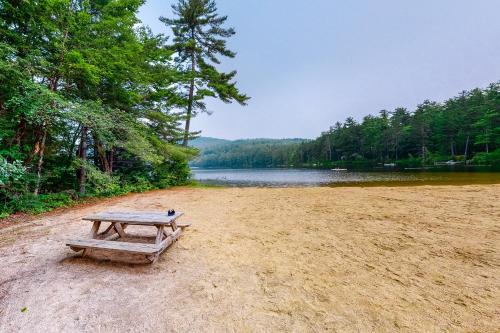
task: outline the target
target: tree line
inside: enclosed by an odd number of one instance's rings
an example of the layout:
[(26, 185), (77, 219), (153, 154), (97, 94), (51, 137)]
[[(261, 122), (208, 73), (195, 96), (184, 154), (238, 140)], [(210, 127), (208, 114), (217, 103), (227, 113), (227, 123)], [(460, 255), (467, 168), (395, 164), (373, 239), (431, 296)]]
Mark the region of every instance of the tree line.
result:
[(155, 34), (137, 18), (137, 13), (144, 0), (0, 0), (0, 215), (22, 210), (41, 211), (67, 203), (78, 197), (110, 195), (170, 186), (186, 182), (189, 177), (188, 160), (198, 152), (188, 146), (188, 141), (197, 134), (190, 131), (190, 121), (197, 113), (206, 111), (205, 101), (208, 96), (227, 102), (247, 103), (248, 97), (239, 92), (234, 81), (235, 71), (225, 73), (216, 69), (221, 57), (234, 57), (234, 53), (226, 48), (226, 39), (235, 34), (233, 29), (224, 27), (227, 17), (219, 15), (214, 0), (180, 0), (172, 6), (173, 18), (160, 17), (173, 36), (171, 43), (165, 34)]
[(385, 164), (403, 167), (419, 167), (449, 161), (460, 164), (500, 166), (500, 83), (493, 83), (486, 88), (466, 91), (441, 103), (426, 100), (413, 111), (400, 107), (391, 111), (383, 110), (376, 115), (367, 115), (359, 122), (350, 116), (343, 122), (336, 123), (314, 140), (303, 140), (299, 142), (242, 142), (238, 145), (229, 146), (225, 145), (204, 150), (201, 156), (194, 162), (196, 166), (211, 167), (326, 167), (370, 168)]

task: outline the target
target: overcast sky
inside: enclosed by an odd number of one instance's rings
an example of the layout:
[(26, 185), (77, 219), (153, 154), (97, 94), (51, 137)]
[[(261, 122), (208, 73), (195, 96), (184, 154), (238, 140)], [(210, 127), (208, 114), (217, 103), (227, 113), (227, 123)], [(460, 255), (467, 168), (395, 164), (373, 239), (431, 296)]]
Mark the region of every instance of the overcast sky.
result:
[[(247, 107), (216, 102), (208, 102), (212, 115), (199, 115), (193, 122), (194, 129), (203, 131), (203, 135), (227, 139), (263, 137), (274, 138), (297, 137), (313, 139), (336, 122), (352, 116), (359, 120), (367, 114), (402, 106), (412, 109), (426, 99), (441, 101), (462, 91), (477, 87), (485, 87), (490, 83), (500, 80), (500, 0), (494, 0), (262, 0), (217, 0), (219, 12), (229, 16), (228, 25), (234, 27), (238, 33), (228, 41), (230, 48), (238, 53), (236, 58), (225, 60), (221, 70), (238, 70), (237, 81), (241, 91), (252, 97)], [(171, 0), (148, 0), (139, 13), (140, 18), (157, 33), (170, 32), (158, 20), (159, 16), (171, 16)]]

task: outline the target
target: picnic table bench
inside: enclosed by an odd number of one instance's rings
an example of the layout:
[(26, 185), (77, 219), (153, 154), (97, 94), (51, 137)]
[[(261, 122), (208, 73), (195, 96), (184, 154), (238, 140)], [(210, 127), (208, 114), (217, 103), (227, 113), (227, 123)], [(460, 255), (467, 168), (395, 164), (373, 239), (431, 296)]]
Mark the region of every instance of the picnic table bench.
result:
[[(189, 226), (189, 224), (178, 223), (177, 219), (183, 215), (183, 213), (176, 213), (170, 217), (167, 213), (157, 212), (102, 212), (83, 218), (83, 220), (93, 222), (90, 233), (90, 239), (75, 239), (66, 241), (66, 245), (76, 252), (83, 251), (84, 256), (87, 249), (101, 249), (125, 252), (139, 254), (144, 254), (149, 261), (154, 263), (162, 252), (176, 240), (179, 238), (184, 228)], [(115, 240), (126, 237), (125, 229), (130, 225), (135, 225), (156, 227), (157, 231), (155, 243), (135, 243)], [(104, 231), (99, 232), (102, 223), (110, 223)], [(171, 233), (167, 232), (168, 228), (171, 228)]]

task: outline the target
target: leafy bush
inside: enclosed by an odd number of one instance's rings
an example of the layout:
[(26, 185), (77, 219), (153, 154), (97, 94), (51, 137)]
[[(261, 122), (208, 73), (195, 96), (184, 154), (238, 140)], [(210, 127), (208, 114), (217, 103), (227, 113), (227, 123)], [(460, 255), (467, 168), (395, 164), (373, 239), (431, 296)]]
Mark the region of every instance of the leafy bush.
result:
[(0, 187), (7, 187), (13, 183), (21, 179), (25, 175), (26, 171), (22, 165), (21, 161), (14, 161), (13, 163), (9, 163), (6, 159), (0, 156)]
[(65, 193), (59, 193), (35, 195), (30, 193), (27, 193), (9, 202), (6, 206), (4, 213), (23, 212), (33, 214), (37, 214), (45, 212), (55, 208), (62, 207), (69, 205), (73, 200), (69, 194)]
[(126, 192), (144, 192), (155, 188), (155, 186), (145, 177), (137, 176), (128, 184), (127, 184), (129, 190)]
[(28, 175), (25, 168), (22, 166), (20, 161), (14, 161), (13, 163), (9, 163), (7, 160), (0, 156), (0, 201), (2, 204), (0, 207), (0, 213), (6, 211), (8, 203), (27, 192), (27, 185), (25, 180), (28, 178)]
[(498, 149), (494, 151), (489, 153), (477, 153), (472, 160), (473, 164), (482, 165), (500, 165), (500, 149)]
[(410, 154), (409, 153), (408, 158), (399, 160), (396, 162), (397, 166), (402, 168), (409, 167), (418, 167), (422, 165), (422, 158), (413, 156), (414, 155)]
[(79, 160), (74, 161), (75, 170), (83, 165), (86, 172), (86, 176), (87, 186), (86, 185), (87, 192), (85, 196), (110, 196), (124, 193), (118, 177), (114, 177), (108, 174), (101, 171), (93, 165), (87, 162), (83, 162)]

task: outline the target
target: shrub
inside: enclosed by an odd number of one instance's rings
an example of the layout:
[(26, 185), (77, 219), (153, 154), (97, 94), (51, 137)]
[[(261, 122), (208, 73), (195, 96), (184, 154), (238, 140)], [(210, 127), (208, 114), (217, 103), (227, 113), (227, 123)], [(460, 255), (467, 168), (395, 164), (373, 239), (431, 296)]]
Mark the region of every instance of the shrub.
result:
[(20, 161), (15, 161), (12, 163), (8, 162), (7, 160), (0, 156), (0, 202), (2, 203), (0, 207), (0, 213), (5, 213), (8, 209), (7, 205), (12, 201), (28, 192), (27, 187), (27, 181), (29, 177), (24, 167), (22, 166)]
[(496, 149), (495, 151), (488, 153), (477, 153), (472, 160), (473, 164), (482, 165), (491, 165), (496, 166), (500, 165), (500, 149)]
[(66, 193), (62, 193), (42, 194), (37, 196), (31, 193), (27, 193), (9, 202), (4, 213), (23, 212), (33, 214), (37, 214), (45, 212), (55, 208), (61, 207), (65, 207), (73, 201), (70, 195)]
[(21, 161), (14, 161), (13, 163), (9, 163), (6, 159), (0, 156), (0, 187), (7, 187), (13, 183), (19, 180), (24, 176), (26, 171), (24, 167), (22, 166)]
[[(123, 193), (122, 187), (120, 184), (119, 178), (108, 174), (101, 171), (93, 165), (87, 162), (84, 162), (84, 167), (86, 171), (86, 192), (85, 196), (109, 196), (121, 194)], [(74, 163), (75, 168), (79, 168), (82, 164), (81, 160)]]

